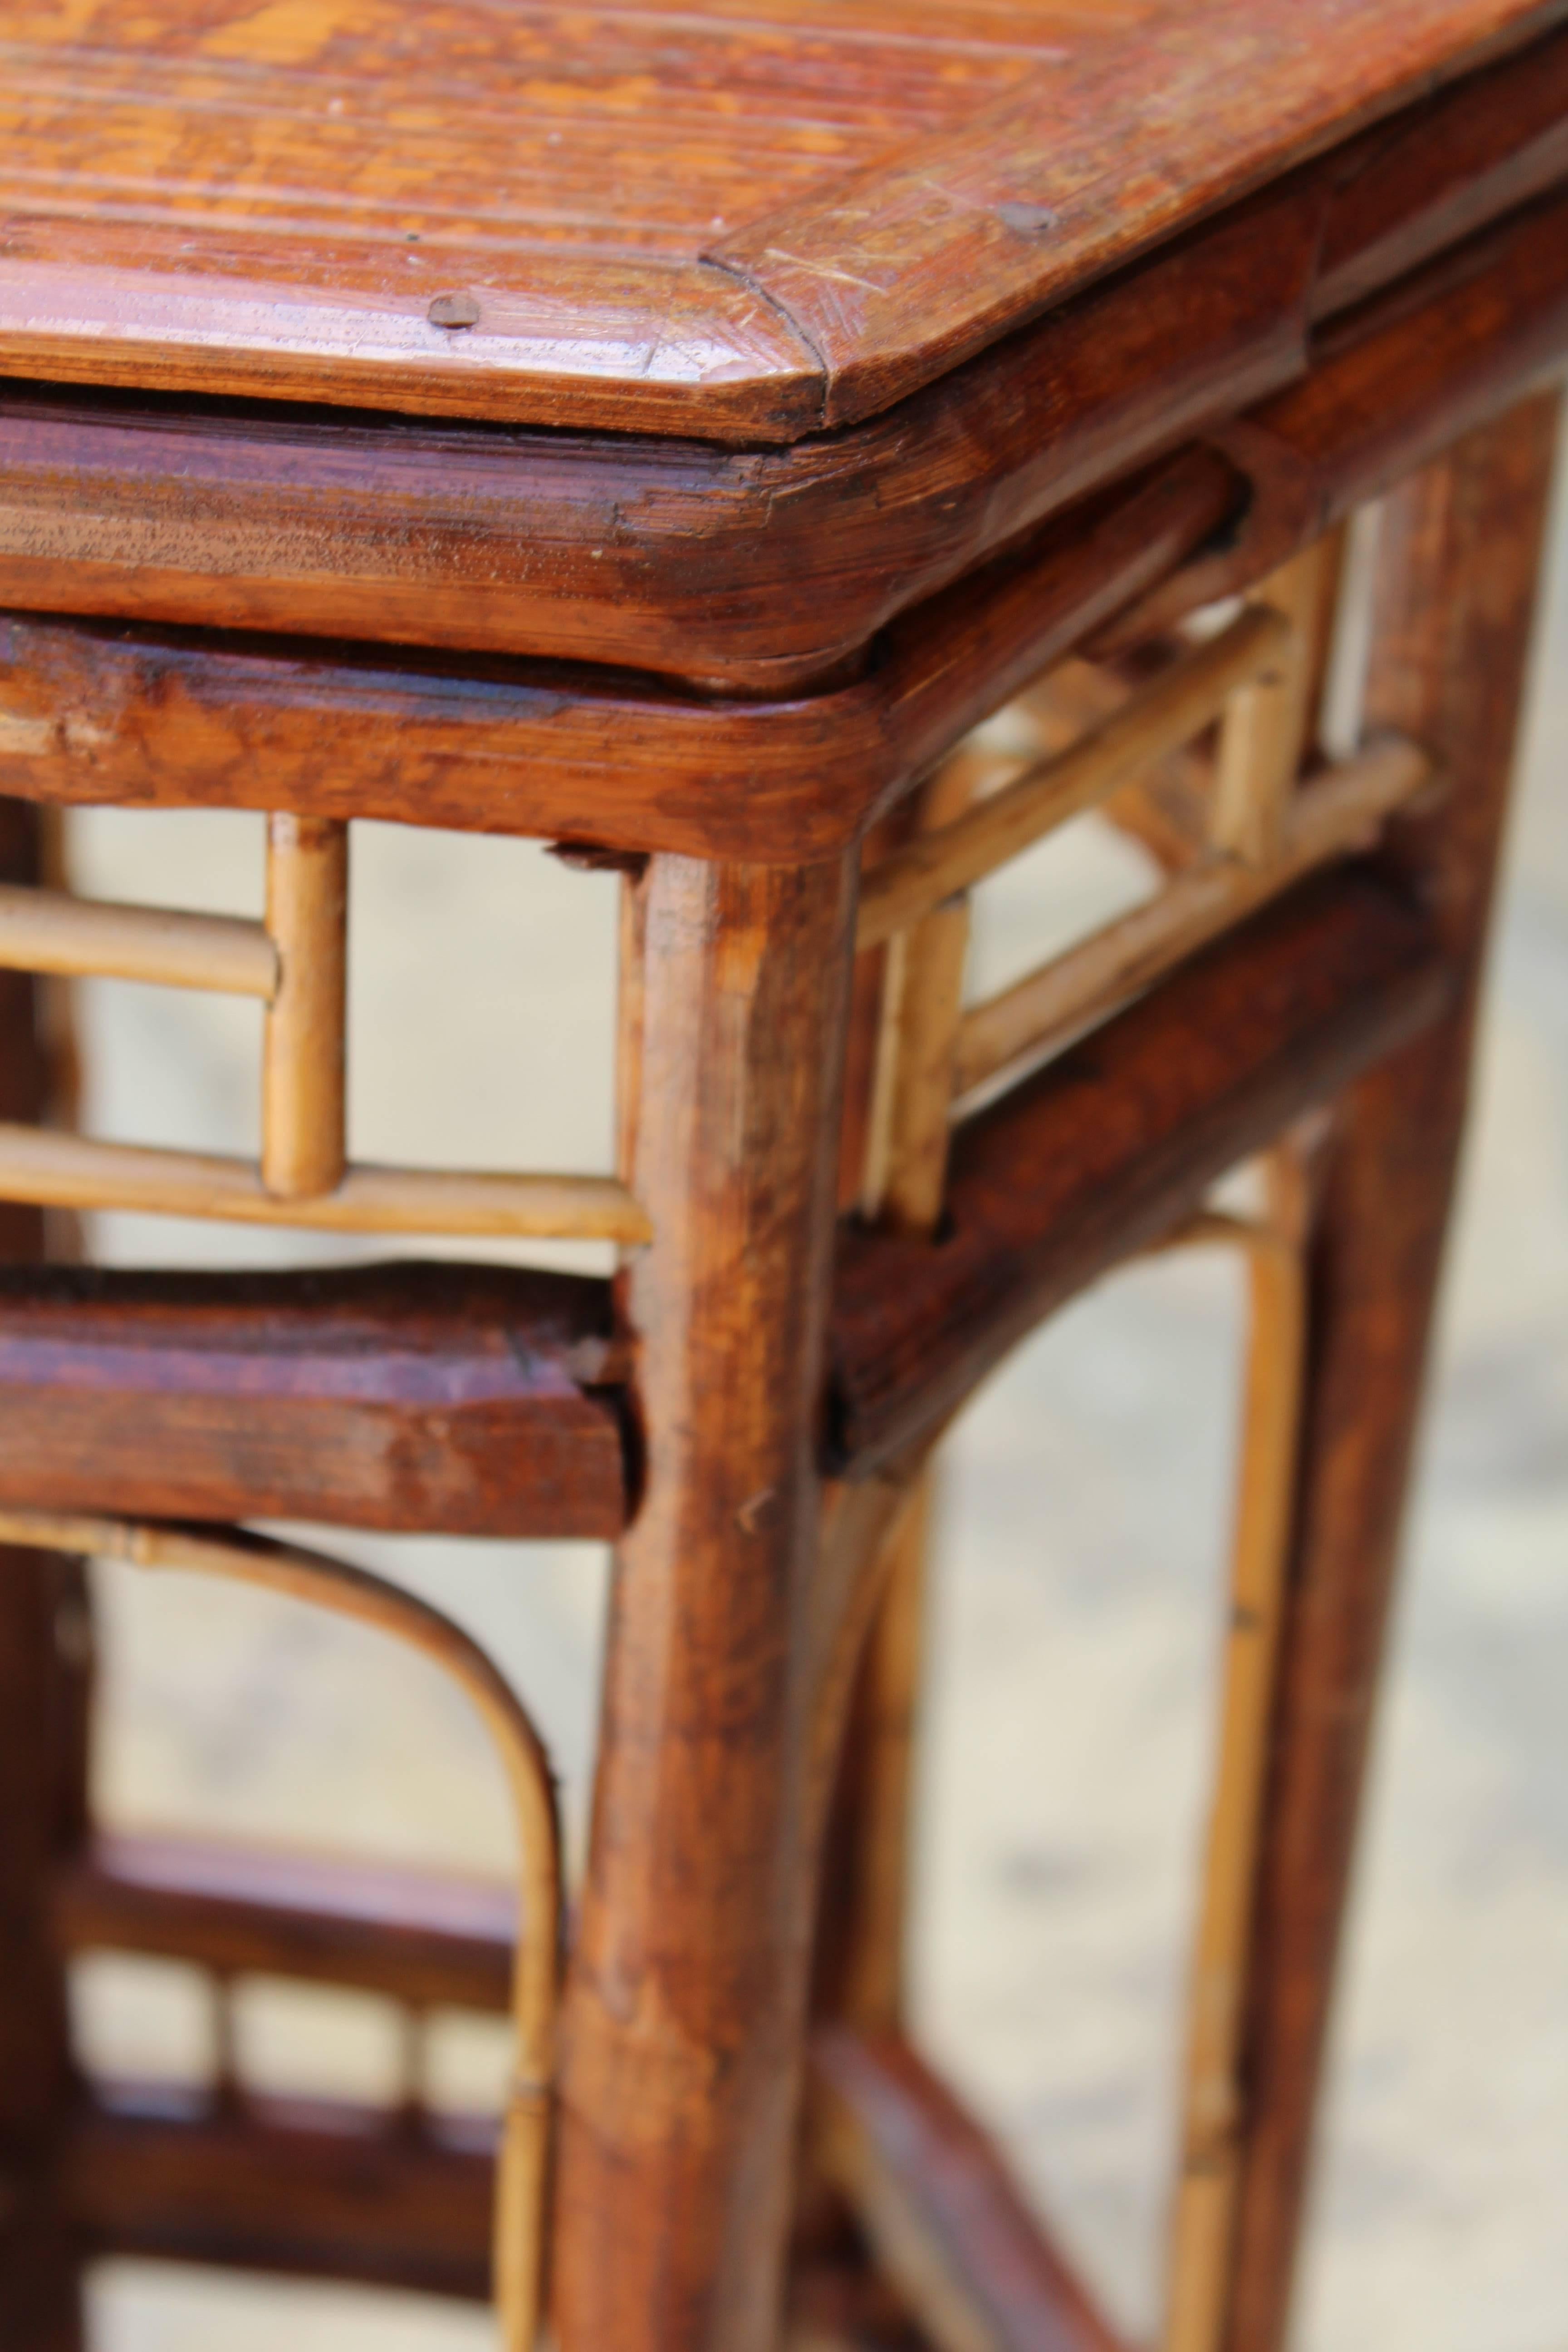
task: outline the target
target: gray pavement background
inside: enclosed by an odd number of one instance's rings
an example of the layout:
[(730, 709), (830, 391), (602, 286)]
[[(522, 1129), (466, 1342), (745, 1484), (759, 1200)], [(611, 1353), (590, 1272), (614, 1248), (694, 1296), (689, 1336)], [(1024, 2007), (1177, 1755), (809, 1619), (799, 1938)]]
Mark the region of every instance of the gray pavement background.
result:
[[(1561, 514), (1436, 1386), (1362, 1855), (1298, 2333), (1300, 2352), (1568, 2352), (1568, 514)], [(928, 2042), (1001, 2132), (1119, 2317), (1147, 2334), (1156, 2310), (1185, 1932), (1207, 1767), (1241, 1301), (1234, 1267), (1199, 1255), (1126, 1271), (1036, 1339), (984, 1396), (952, 1445), (931, 1631), (917, 1930), (917, 2017)], [(122, 1823), (192, 1826), (504, 1869), (505, 1809), (479, 1735), (433, 1675), (374, 1641), (256, 1595), (102, 1572), (107, 1675), (97, 1769), (103, 1811)], [(605, 878), (565, 874), (528, 845), (363, 827), (355, 835), (352, 1122), (358, 1153), (456, 1164), (607, 1165), (614, 898)], [(594, 1547), (342, 1543), (396, 1570), (484, 1633), (540, 1716), (563, 1774), (574, 1852), (591, 1750), (605, 1564)], [(258, 2352), (286, 2331), (296, 2352), (467, 2352), (489, 2339), (482, 2318), (434, 2305), (118, 2263), (95, 2283), (95, 2352)], [(234, 1150), (255, 1142), (256, 1020), (250, 1009), (144, 989), (84, 991), (94, 1131)], [(75, 834), (79, 887), (156, 900), (259, 911), (260, 827), (252, 819), (90, 814)], [(374, 2095), (394, 2078), (393, 2021), (378, 2006), (264, 1985), (246, 1990), (241, 2040), (257, 2080)], [(1090, 829), (987, 892), (979, 918), (982, 980), (1139, 887), (1131, 853)], [(174, 1970), (100, 1961), (78, 1989), (82, 2036), (104, 2064), (202, 2070), (207, 2026), (198, 1988)], [(130, 1219), (100, 1219), (98, 1254), (138, 1263), (342, 1255), (341, 1247)], [(437, 2095), (457, 2105), (494, 2092), (496, 2034), (449, 2021), (433, 2055)]]

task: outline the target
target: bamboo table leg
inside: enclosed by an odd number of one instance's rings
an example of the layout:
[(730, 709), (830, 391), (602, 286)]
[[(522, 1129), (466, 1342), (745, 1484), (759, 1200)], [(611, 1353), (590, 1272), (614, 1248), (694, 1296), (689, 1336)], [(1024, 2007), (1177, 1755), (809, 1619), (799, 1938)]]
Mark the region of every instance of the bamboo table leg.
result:
[(1525, 672), (1556, 421), (1556, 398), (1536, 399), (1469, 437), (1391, 499), (1383, 516), (1368, 721), (1404, 730), (1433, 755), (1447, 780), (1447, 796), (1431, 815), (1397, 821), (1388, 856), (1430, 908), (1468, 980), (1452, 1015), (1362, 1083), (1342, 1108), (1329, 1153), (1312, 1246), (1304, 1459), (1279, 1683), (1253, 1945), (1247, 2062), (1247, 2105), (1227, 2352), (1276, 2352), (1284, 2337), (1316, 2093), (1378, 1664), (1466, 1099), (1477, 984)]
[[(60, 1854), (82, 1832), (85, 1805), (87, 1615), (84, 1577), (79, 1562), (8, 1552), (0, 1563), (0, 2341), (8, 2352), (79, 2352), (81, 2340), (76, 2262), (67, 2228), (51, 2195), (51, 2141), (69, 2105), (69, 2065), (63, 1969), (49, 1936), (47, 1885)], [(45, 1108), (49, 1078), (37, 1033), (36, 986), (26, 974), (0, 973), (0, 1118), (37, 1119)], [(0, 801), (0, 875), (7, 882), (37, 882), (37, 816), (31, 807)], [(37, 1209), (0, 1206), (0, 1258), (35, 1258), (43, 1255), (43, 1216)]]
[(823, 1669), (816, 1454), (853, 898), (850, 862), (797, 869), (727, 866), (659, 856), (640, 886), (644, 980), (623, 1025), (640, 1039), (629, 1110), (630, 1178), (655, 1226), (626, 1276), (647, 1486), (617, 1561), (590, 1862), (566, 1997), (554, 2246), (556, 2327), (566, 2352), (762, 2352), (776, 2331), (801, 2042), (814, 1862), (813, 1727)]

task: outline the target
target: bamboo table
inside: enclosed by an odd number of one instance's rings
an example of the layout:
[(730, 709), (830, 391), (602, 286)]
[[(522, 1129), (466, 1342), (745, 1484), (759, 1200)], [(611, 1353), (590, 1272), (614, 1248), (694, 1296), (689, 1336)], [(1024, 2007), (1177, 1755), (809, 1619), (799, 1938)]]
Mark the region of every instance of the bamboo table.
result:
[[(903, 2026), (900, 1912), (929, 1457), (975, 1385), (1042, 1316), (1139, 1250), (1218, 1239), (1247, 1254), (1254, 1306), (1218, 1783), (1196, 1943), (1185, 2119), (1173, 2200), (1166, 2352), (1276, 2352), (1281, 2343), (1363, 1750), (1464, 1098), (1476, 983), (1526, 657), (1568, 299), (1568, 8), (1514, 0), (692, 0), (682, 8), (374, 0), (16, 0), (3, 26), (0, 467), (0, 2336), (10, 2352), (73, 2352), (81, 2263), (111, 2250), (495, 2295), (511, 2352), (546, 2308), (563, 2352), (763, 2352), (782, 2329), (965, 2352), (1110, 2352), (1113, 2332)], [(256, 1580), (402, 1633), (460, 1677), (510, 1762), (523, 1874), (516, 1895), (92, 1832), (83, 1795), (89, 1644), (81, 1554)], [(359, 817), (543, 836), (624, 876), (619, 1168), (571, 1178), (362, 1166), (343, 1130), (348, 827)], [(87, 2080), (70, 2056), (63, 1972), (89, 1948), (178, 1956), (215, 1979), (257, 1969), (514, 2015), (520, 2059), (499, 2156), (398, 2115), (283, 2116), (227, 2079), (195, 2102)], [(330, 1559), (245, 1533), (257, 1518), (470, 1534), (619, 1539), (590, 1861), (568, 1933), (544, 1753), (494, 1669), (437, 1613)], [(259, 1162), (131, 1148), (72, 1133), (48, 976), (92, 972), (250, 995), (267, 1007)], [(42, 1262), (46, 1214), (114, 1207), (356, 1234), (598, 1236), (622, 1247), (618, 1281), (417, 1263), (268, 1276), (116, 1274)], [(98, 803), (268, 812), (267, 916), (259, 923), (79, 901), (62, 887), (54, 811)], [(970, 887), (1087, 808), (1135, 834), (1161, 871), (1153, 896), (987, 1003), (963, 993)], [(1256, 1211), (1220, 1213), (1212, 1186), (1256, 1160)]]

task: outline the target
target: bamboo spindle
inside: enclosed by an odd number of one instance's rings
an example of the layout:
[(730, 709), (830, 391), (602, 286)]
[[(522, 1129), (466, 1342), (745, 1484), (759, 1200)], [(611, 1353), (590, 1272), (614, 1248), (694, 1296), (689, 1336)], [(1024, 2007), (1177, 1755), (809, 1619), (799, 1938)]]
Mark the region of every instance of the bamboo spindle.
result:
[(1016, 1064), (1044, 1059), (1118, 1010), (1179, 962), (1323, 863), (1373, 845), (1387, 815), (1411, 799), (1430, 780), (1430, 765), (1415, 746), (1390, 738), (1338, 768), (1328, 770), (1294, 795), (1287, 810), (1279, 855), (1269, 866), (1253, 866), (1223, 853), (1174, 876), (1158, 895), (964, 1015), (959, 1036), (957, 1090), (963, 1097)]
[(1284, 1604), (1304, 1376), (1308, 1185), (1300, 1151), (1286, 1144), (1265, 1158), (1266, 1211), (1260, 1222), (1195, 1219), (1185, 1239), (1239, 1239), (1248, 1253), (1251, 1317), (1218, 1761), (1191, 1976), (1184, 2110), (1180, 2170), (1173, 2208), (1163, 2352), (1216, 2352), (1224, 2326), (1241, 2162), (1242, 2094), (1240, 2063), (1253, 1895), (1256, 1880), (1271, 1712)]
[[(836, 2016), (868, 2029), (891, 2029), (902, 2014), (912, 1775), (934, 1471), (926, 1465), (885, 1541), (880, 1593), (859, 1668), (850, 1738), (853, 1874), (832, 1999)], [(935, 907), (890, 944), (862, 1209), (899, 1232), (929, 1234), (941, 1217), (971, 909), (960, 894)], [(995, 766), (963, 748), (941, 766), (924, 791), (916, 818), (918, 841), (961, 819)]]
[(235, 1158), (110, 1143), (16, 1124), (0, 1123), (0, 1199), (73, 1210), (109, 1209), (334, 1232), (602, 1239), (634, 1245), (650, 1239), (649, 1219), (624, 1185), (608, 1177), (406, 1169), (371, 1164), (350, 1167), (336, 1190), (302, 1198), (281, 1198), (267, 1190), (252, 1163)]
[(268, 818), (267, 928), (279, 957), (279, 983), (268, 1013), (264, 1047), (261, 1174), (266, 1192), (283, 1200), (312, 1199), (334, 1192), (345, 1171), (344, 1058), (345, 1054), (348, 830), (346, 822), (276, 813)]
[(535, 2352), (542, 2303), (544, 2200), (548, 2183), (562, 1908), (558, 1823), (548, 1758), (531, 1720), (506, 1682), (473, 1641), (437, 1609), (367, 1571), (302, 1549), (234, 1530), (201, 1534), (162, 1525), (49, 1512), (0, 1511), (0, 1545), (126, 1560), (134, 1566), (211, 1575), (258, 1586), (358, 1621), (412, 1645), (459, 1684), (481, 1717), (503, 1764), (512, 1801), (520, 1856), (522, 1926), (517, 1943), (511, 2000), (516, 2060), (503, 2119), (495, 2191), (495, 2293), (502, 2352)]
[(1254, 866), (1266, 866), (1281, 853), (1288, 804), (1300, 773), (1304, 757), (1316, 740), (1316, 726), (1342, 566), (1343, 533), (1337, 530), (1320, 540), (1259, 585), (1254, 603), (1281, 615), (1290, 634), (1273, 669), (1230, 696), (1221, 726), (1214, 786), (1211, 836), (1214, 846)]
[[(863, 1215), (904, 1233), (930, 1232), (941, 1215), (970, 914), (963, 881), (918, 909), (911, 925), (891, 935), (861, 1204)], [(962, 747), (932, 776), (920, 798), (914, 842), (873, 870), (863, 888), (873, 893), (889, 866), (899, 869), (931, 843), (952, 839), (992, 767)], [(858, 929), (857, 946), (864, 953), (867, 942)], [(982, 803), (980, 814), (996, 803)]]
[[(1301, 1150), (1284, 1143), (1264, 1159), (1265, 1216), (1247, 1234), (1251, 1319), (1218, 1766), (1192, 1968), (1183, 2147), (1172, 2219), (1164, 2352), (1218, 2352), (1226, 2320), (1241, 2165), (1241, 2043), (1270, 1724), (1289, 1562), (1305, 1381), (1308, 1181)], [(1259, 599), (1289, 620), (1291, 638), (1277, 674), (1233, 696), (1221, 728), (1212, 814), (1214, 847), (1261, 878), (1289, 864), (1301, 770), (1313, 749), (1343, 559), (1343, 534), (1330, 533), (1262, 584)]]
[(1260, 606), (1246, 612), (1221, 635), (1186, 653), (1068, 749), (1035, 764), (974, 808), (917, 838), (875, 868), (863, 884), (857, 925), (857, 945), (862, 951), (892, 937), (954, 893), (978, 881), (1071, 817), (1095, 806), (1188, 742), (1219, 715), (1237, 688), (1279, 668), (1291, 643), (1291, 624), (1279, 613)]
[(110, 977), (271, 1000), (279, 967), (277, 950), (264, 926), (249, 920), (81, 899), (64, 890), (0, 886), (0, 967), (68, 977)]

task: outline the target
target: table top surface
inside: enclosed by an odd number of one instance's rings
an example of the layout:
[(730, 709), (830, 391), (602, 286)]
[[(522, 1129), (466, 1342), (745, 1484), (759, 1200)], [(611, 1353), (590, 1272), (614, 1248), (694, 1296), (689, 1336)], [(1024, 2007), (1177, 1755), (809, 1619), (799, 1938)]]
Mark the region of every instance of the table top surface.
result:
[(0, 26), (0, 373), (38, 380), (387, 408), (411, 414), (772, 442), (875, 415), (1094, 279), (1415, 97), (1568, 16), (1568, 0), (718, 0), (556, 6), (528, 0), (12, 0)]

